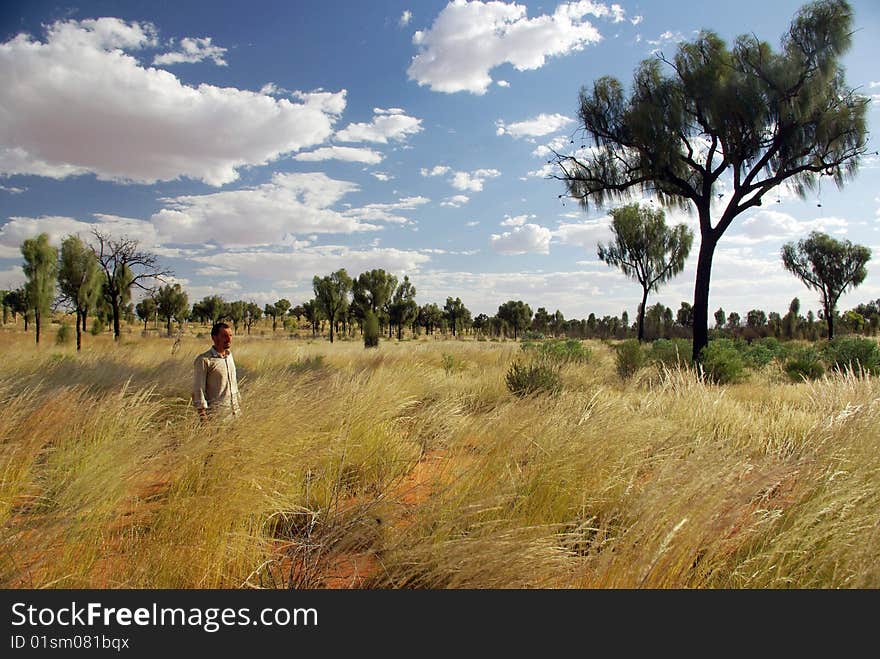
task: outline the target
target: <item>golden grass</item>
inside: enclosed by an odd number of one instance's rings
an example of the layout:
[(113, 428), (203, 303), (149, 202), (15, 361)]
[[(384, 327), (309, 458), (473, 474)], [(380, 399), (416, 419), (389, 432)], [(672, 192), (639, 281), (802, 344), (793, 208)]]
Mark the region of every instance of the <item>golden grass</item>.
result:
[[(106, 337), (86, 337), (84, 350), (32, 344), (30, 335), (0, 332), (4, 363), (0, 380), (0, 581), (3, 587), (191, 588), (236, 587), (570, 588), (617, 587), (638, 588), (879, 587), (880, 575), (880, 383), (872, 378), (838, 374), (813, 383), (791, 384), (770, 369), (727, 388), (703, 383), (690, 371), (644, 371), (625, 384), (616, 376), (610, 348), (592, 341), (590, 363), (562, 367), (564, 389), (559, 395), (516, 398), (507, 391), (503, 375), (520, 352), (518, 343), (426, 340), (383, 343), (369, 352), (358, 343), (238, 337), (234, 343), (245, 415), (230, 422), (200, 426), (187, 400), (192, 361), (207, 342), (186, 336), (175, 353), (170, 340), (127, 335), (119, 346)], [(453, 355), (457, 368), (444, 368), (444, 355)]]

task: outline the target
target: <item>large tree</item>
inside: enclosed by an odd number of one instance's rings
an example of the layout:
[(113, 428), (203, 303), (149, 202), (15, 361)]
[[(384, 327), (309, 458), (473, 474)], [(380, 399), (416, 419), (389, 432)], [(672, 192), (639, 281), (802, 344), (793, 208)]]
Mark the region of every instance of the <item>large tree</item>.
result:
[(137, 303), (135, 309), (137, 317), (144, 322), (144, 331), (146, 331), (149, 320), (157, 320), (157, 306), (155, 298), (151, 296), (147, 296)]
[(470, 312), (463, 303), (460, 298), (447, 297), (443, 310), (444, 316), (452, 330), (453, 337), (455, 336), (459, 327), (461, 327), (463, 320), (470, 317)]
[(824, 233), (812, 232), (809, 237), (796, 243), (788, 243), (783, 246), (781, 253), (783, 266), (798, 277), (809, 288), (819, 291), (827, 325), (829, 341), (833, 338), (834, 322), (837, 301), (846, 290), (858, 286), (867, 276), (866, 264), (871, 259), (871, 249), (860, 245), (855, 245), (848, 240), (838, 241)]
[(167, 335), (172, 336), (172, 320), (177, 320), (181, 325), (186, 316), (189, 309), (188, 297), (186, 293), (178, 283), (171, 285), (166, 285), (160, 288), (156, 294), (156, 302), (158, 315), (166, 320)]
[(516, 301), (510, 300), (499, 306), (497, 314), (498, 318), (507, 322), (509, 326), (513, 328), (514, 332), (514, 339), (516, 339), (518, 332), (528, 327), (532, 316), (532, 312), (530, 306), (522, 301)]
[(141, 289), (152, 293), (152, 288), (146, 284), (162, 280), (172, 272), (158, 268), (158, 260), (156, 256), (140, 249), (138, 241), (126, 237), (116, 238), (97, 229), (92, 230), (95, 240), (92, 249), (96, 255), (104, 274), (104, 295), (112, 313), (114, 340), (120, 340), (120, 319), (129, 300), (132, 286), (136, 286)]
[(102, 270), (94, 253), (77, 235), (69, 235), (62, 241), (58, 280), (62, 298), (76, 312), (76, 347), (80, 351), (82, 333), (86, 331), (87, 314), (96, 308), (102, 291)]
[(58, 270), (58, 250), (49, 243), (48, 233), (41, 233), (35, 238), (25, 240), (21, 246), (21, 252), (24, 258), (23, 270), (26, 278), (25, 286), (29, 308), (34, 311), (36, 343), (39, 344), (42, 323), (49, 315), (55, 292)]
[(606, 245), (598, 244), (598, 258), (612, 267), (617, 267), (627, 276), (638, 281), (643, 290), (642, 301), (638, 309), (638, 341), (644, 341), (644, 314), (649, 293), (682, 271), (693, 242), (693, 232), (684, 224), (667, 228), (664, 211), (633, 203), (611, 210), (613, 242)]
[(802, 196), (827, 175), (839, 186), (855, 172), (866, 147), (866, 99), (847, 85), (840, 60), (851, 44), (853, 13), (847, 0), (822, 0), (804, 6), (795, 16), (778, 52), (753, 35), (741, 35), (730, 49), (714, 32), (704, 31), (693, 41), (681, 43), (672, 62), (661, 56), (643, 61), (635, 72), (632, 90), (627, 97), (620, 82), (608, 76), (595, 81), (592, 92), (581, 89), (579, 115), (583, 128), (595, 144), (587, 156), (557, 154), (559, 177), (584, 207), (620, 198), (638, 190), (653, 195), (662, 203), (697, 210), (701, 239), (694, 292), (694, 357), (698, 359), (708, 340), (708, 304), (712, 260), (719, 240), (737, 216), (762, 204), (765, 195), (783, 183)]
[(313, 280), (313, 288), (315, 295), (315, 301), (318, 307), (329, 321), (330, 327), (329, 341), (333, 344), (334, 336), (334, 325), (336, 320), (345, 310), (349, 304), (348, 296), (352, 286), (352, 281), (345, 269), (341, 269), (331, 274), (323, 277), (315, 276)]
[(417, 319), (419, 308), (415, 301), (416, 289), (409, 280), (407, 275), (396, 289), (389, 306), (390, 314), (390, 322), (396, 324), (398, 341), (402, 339), (402, 331), (404, 326), (412, 323)]

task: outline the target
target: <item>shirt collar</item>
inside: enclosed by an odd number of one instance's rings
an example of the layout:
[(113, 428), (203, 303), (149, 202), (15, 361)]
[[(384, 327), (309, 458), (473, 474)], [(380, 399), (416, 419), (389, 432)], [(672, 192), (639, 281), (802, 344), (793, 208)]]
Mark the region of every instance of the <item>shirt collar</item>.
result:
[[(224, 356), (219, 353), (213, 345), (212, 346), (210, 350), (212, 357), (221, 358), (225, 358)], [(231, 351), (227, 352), (227, 356), (231, 355)]]

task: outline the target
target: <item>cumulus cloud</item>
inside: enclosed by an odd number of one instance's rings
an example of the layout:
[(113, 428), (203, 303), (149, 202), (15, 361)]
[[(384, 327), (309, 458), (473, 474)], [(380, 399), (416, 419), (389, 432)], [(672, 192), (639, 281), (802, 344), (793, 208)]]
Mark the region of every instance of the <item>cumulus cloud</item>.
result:
[(499, 87), (505, 88), (510, 87), (510, 83), (508, 81), (504, 80), (497, 80), (496, 83)]
[(369, 164), (378, 164), (383, 160), (384, 156), (380, 153), (370, 149), (338, 146), (331, 146), (317, 149), (314, 151), (299, 153), (293, 158), (298, 161), (311, 162), (330, 160), (340, 160), (350, 162), (357, 162)]
[(849, 225), (847, 220), (835, 217), (824, 217), (811, 220), (799, 220), (787, 213), (771, 210), (760, 210), (737, 223), (726, 238), (730, 243), (745, 244), (752, 244), (761, 242), (787, 240), (802, 237), (812, 231), (818, 231), (835, 234), (845, 234)]
[(679, 31), (671, 32), (673, 31), (665, 31), (656, 39), (647, 41), (647, 43), (658, 48), (671, 44), (676, 44), (685, 40), (684, 35)]
[(574, 120), (558, 113), (550, 114), (541, 113), (534, 118), (506, 125), (504, 121), (499, 119), (496, 123), (496, 135), (502, 135), (507, 134), (515, 138), (530, 137), (540, 137), (555, 132), (564, 127), (574, 122)]
[(455, 195), (441, 202), (440, 206), (452, 207), (457, 208), (462, 206), (469, 201), (469, 197), (465, 195)]
[(65, 216), (50, 216), (28, 217), (12, 216), (0, 229), (0, 258), (21, 257), (19, 248), (21, 243), (42, 233), (47, 233), (51, 244), (56, 247), (60, 247), (63, 238), (71, 234), (78, 235), (84, 240), (88, 240), (93, 229), (119, 237), (124, 236), (139, 242), (142, 247), (152, 249), (160, 243), (155, 227), (147, 221), (99, 213), (93, 215), (94, 221), (88, 222)]
[(0, 185), (0, 191), (7, 192), (11, 194), (20, 194), (26, 191), (26, 188), (22, 188), (13, 186), (8, 186)]
[(352, 123), (335, 135), (336, 139), (345, 142), (373, 142), (385, 144), (390, 140), (400, 141), (411, 135), (419, 133), (422, 129), (421, 120), (413, 117), (407, 116), (403, 110), (398, 108), (385, 109), (375, 108), (373, 121), (369, 123)]
[(500, 171), (493, 169), (479, 169), (471, 172), (456, 171), (451, 181), (451, 185), (456, 189), (463, 191), (468, 191), (477, 192), (482, 191), (485, 181), (490, 178), (496, 178), (500, 176)]
[(421, 168), (420, 172), (422, 177), (427, 177), (442, 176), (451, 171), (450, 167), (442, 165), (437, 165), (430, 169), (425, 168)]
[(408, 25), (411, 21), (412, 17), (412, 12), (409, 10), (404, 10), (401, 15), (399, 19), (398, 23), (400, 27), (404, 27)]
[(588, 20), (586, 16), (607, 17), (612, 11), (604, 4), (585, 1), (560, 4), (553, 14), (528, 18), (526, 6), (512, 3), (453, 0), (438, 15), (429, 29), (414, 33), (413, 42), (418, 50), (407, 71), (409, 78), (438, 92), (453, 93), (463, 91), (483, 95), (493, 81), (489, 71), (507, 62), (520, 71), (540, 69), (549, 57), (567, 55), (599, 41), (602, 35)]
[(359, 221), (351, 215), (351, 211), (339, 212), (330, 208), (344, 196), (359, 189), (354, 183), (332, 179), (321, 173), (293, 173), (289, 174), (275, 174), (270, 182), (252, 188), (219, 192), (205, 195), (189, 195), (163, 199), (165, 207), (153, 215), (151, 220), (166, 242), (190, 244), (211, 241), (223, 246), (242, 246), (278, 243), (290, 234), (305, 233), (346, 233), (377, 230), (378, 226)]
[(551, 155), (555, 152), (560, 153), (570, 144), (570, 140), (564, 136), (558, 136), (553, 138), (550, 142), (545, 145), (540, 145), (533, 150), (532, 155), (541, 158), (545, 158)]
[(580, 247), (595, 255), (597, 243), (610, 235), (609, 229), (611, 221), (609, 216), (602, 217), (573, 223), (561, 223), (553, 233), (553, 237), (562, 244)]
[(510, 217), (512, 216), (506, 216), (504, 220), (499, 224), (502, 226), (507, 226), (516, 227), (523, 226), (529, 219), (537, 217), (534, 215), (523, 214), (518, 216)]
[(371, 175), (379, 181), (386, 182), (394, 179), (394, 176), (385, 172), (371, 172)]
[(181, 63), (196, 63), (210, 58), (217, 66), (227, 66), (224, 56), (228, 49), (212, 44), (212, 37), (196, 38), (187, 37), (180, 40), (179, 50), (157, 55), (153, 61), (153, 65), (169, 65)]
[(241, 167), (265, 164), (289, 153), (322, 143), (332, 134), (334, 122), (345, 105), (345, 93), (298, 94), (299, 103), (239, 89), (202, 84), (197, 87), (186, 85), (167, 70), (143, 67), (129, 51), (156, 45), (155, 30), (150, 26), (109, 17), (95, 20), (56, 22), (47, 28), (44, 42), (23, 33), (0, 45), (0, 112), (6, 118), (0, 124), (0, 174), (29, 174), (58, 178), (91, 173), (103, 180), (149, 183), (186, 177), (217, 186), (236, 180)]
[(284, 252), (262, 249), (220, 253), (208, 256), (195, 256), (194, 261), (247, 276), (276, 281), (280, 272), (284, 274), (286, 282), (275, 282), (283, 288), (307, 287), (315, 273), (328, 273), (345, 267), (350, 274), (378, 268), (397, 273), (416, 273), (422, 265), (430, 261), (430, 256), (419, 252), (389, 248), (371, 248), (361, 249), (330, 245), (321, 245), (288, 250)]
[(548, 254), (550, 241), (552, 234), (550, 230), (539, 225), (529, 223), (519, 226), (515, 226), (512, 231), (499, 234), (492, 234), (490, 238), (490, 245), (495, 252), (508, 255), (516, 255), (530, 253)]

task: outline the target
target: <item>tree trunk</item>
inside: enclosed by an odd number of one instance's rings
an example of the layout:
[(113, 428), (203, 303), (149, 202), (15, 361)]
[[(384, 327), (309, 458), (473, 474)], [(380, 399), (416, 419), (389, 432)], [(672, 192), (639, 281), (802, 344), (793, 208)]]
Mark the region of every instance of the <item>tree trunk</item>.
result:
[(113, 324), (114, 340), (119, 341), (121, 333), (120, 328), (120, 318), (119, 299), (115, 298), (111, 301), (111, 305), (113, 313)]
[(644, 342), (644, 321), (646, 310), (646, 303), (648, 295), (648, 289), (643, 286), (643, 297), (638, 316), (638, 330), (637, 339), (639, 343)]
[(35, 328), (36, 344), (39, 344), (40, 339), (41, 321), (41, 317), (40, 319), (41, 314), (37, 311), (35, 314)]
[(329, 339), (331, 344), (333, 343), (334, 339), (334, 321), (333, 317), (331, 317), (329, 323)]
[(825, 313), (827, 326), (827, 337), (828, 341), (832, 341), (834, 332), (833, 323), (834, 317), (833, 308), (829, 308), (830, 305), (826, 303), (824, 306)]
[(81, 350), (81, 339), (82, 333), (81, 329), (80, 320), (83, 314), (78, 308), (75, 314), (77, 314), (76, 321), (76, 348), (78, 352)]
[(695, 363), (699, 363), (701, 353), (708, 343), (708, 303), (712, 262), (716, 241), (708, 236), (702, 236), (697, 268), (694, 297), (693, 312), (693, 351), (692, 356)]
[(402, 323), (398, 323), (398, 327), (397, 334), (398, 341), (402, 341)]

